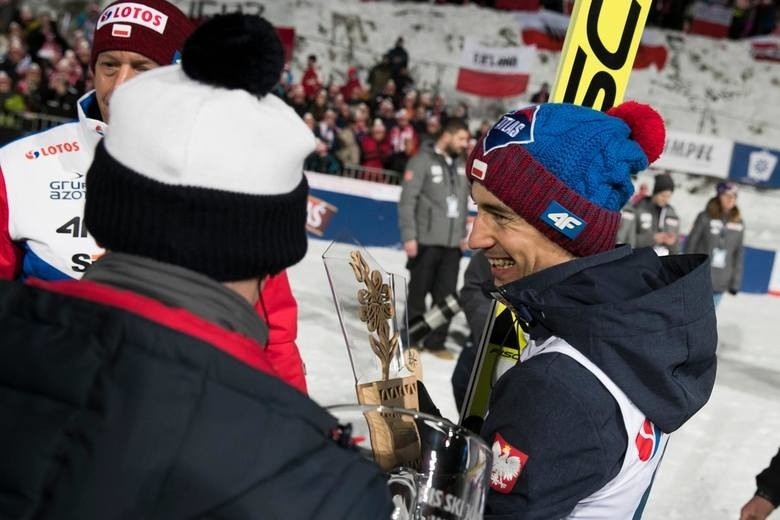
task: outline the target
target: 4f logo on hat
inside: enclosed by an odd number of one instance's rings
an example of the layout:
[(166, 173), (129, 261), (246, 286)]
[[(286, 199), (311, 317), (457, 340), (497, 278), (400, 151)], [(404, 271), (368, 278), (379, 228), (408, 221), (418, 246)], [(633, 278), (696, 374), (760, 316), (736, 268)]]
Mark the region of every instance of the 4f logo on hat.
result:
[(526, 144), (534, 141), (534, 128), (536, 115), (540, 107), (539, 105), (504, 114), (500, 120), (488, 131), (484, 141), (484, 153), (486, 154), (496, 149), (505, 147), (511, 144)]
[(581, 218), (571, 212), (555, 201), (551, 201), (547, 208), (543, 213), (541, 218), (546, 223), (570, 239), (575, 239), (582, 231), (586, 224)]
[(491, 488), (495, 491), (504, 494), (509, 494), (513, 489), (518, 479), (528, 460), (528, 455), (519, 450), (510, 444), (497, 432), (492, 446), (493, 458), (493, 462), (491, 470)]

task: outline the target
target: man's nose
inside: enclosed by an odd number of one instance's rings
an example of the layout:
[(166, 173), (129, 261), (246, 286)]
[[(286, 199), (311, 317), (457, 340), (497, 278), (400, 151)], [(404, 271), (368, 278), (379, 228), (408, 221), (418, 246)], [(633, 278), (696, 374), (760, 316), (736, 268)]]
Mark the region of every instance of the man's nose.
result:
[(127, 64), (120, 65), (120, 67), (116, 77), (116, 81), (114, 85), (115, 88), (120, 85), (126, 81), (134, 77), (138, 73), (131, 65)]
[(473, 222), (471, 232), (469, 236), (468, 243), (469, 248), (473, 250), (483, 249), (487, 249), (494, 245), (494, 241), (490, 232), (489, 231), (490, 227), (486, 221), (487, 215), (482, 210), (478, 210), (477, 215)]

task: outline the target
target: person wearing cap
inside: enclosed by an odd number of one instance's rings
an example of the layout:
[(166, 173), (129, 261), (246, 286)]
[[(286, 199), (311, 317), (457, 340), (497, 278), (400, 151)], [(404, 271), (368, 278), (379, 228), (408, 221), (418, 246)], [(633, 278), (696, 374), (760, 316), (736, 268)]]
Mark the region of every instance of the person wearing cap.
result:
[(704, 210), (698, 214), (684, 245), (684, 252), (706, 254), (710, 256), (713, 296), (716, 308), (725, 292), (735, 295), (739, 292), (742, 280), (743, 268), (745, 226), (737, 203), (737, 185), (731, 182), (721, 182), (717, 184), (715, 196), (708, 201)]
[[(456, 291), (461, 256), (466, 247), (468, 190), (469, 186), (466, 178), (462, 156), (468, 144), (469, 130), (462, 120), (452, 119), (445, 124), (433, 146), (422, 150), (409, 161), (404, 174), (398, 209), (401, 240), (408, 259), (407, 264), (410, 273), (408, 293), (408, 311), (410, 323), (426, 314), (426, 297), (430, 293), (434, 306)], [(446, 350), (445, 345), (450, 320), (424, 338), (423, 349), (443, 359), (453, 359), (453, 355)]]
[(604, 113), (572, 104), (542, 104), (505, 114), (476, 145), (465, 165), (478, 211), (469, 239), (469, 248), (483, 251), (491, 267), (493, 285), (485, 289), (512, 309), (529, 341), (516, 365), (503, 374), (493, 386), (488, 413), (479, 433), (492, 446), (493, 463), (485, 518), (639, 518), (669, 437), (706, 403), (714, 386), (716, 362), (716, 329), (707, 259), (702, 255), (657, 256), (651, 249), (614, 248), (621, 210), (633, 192), (632, 175), (647, 168), (662, 152), (665, 132), (662, 118), (648, 106), (629, 101)]
[[(0, 518), (108, 519), (113, 518), (239, 518), (388, 519), (393, 507), (385, 479), (377, 466), (351, 447), (349, 432), (321, 407), (280, 379), (263, 346), (269, 328), (254, 310), (264, 279), (298, 262), (306, 253), (307, 182), (301, 171), (304, 158), (314, 147), (314, 137), (293, 110), (269, 92), (277, 81), (283, 60), (282, 47), (271, 24), (260, 17), (236, 13), (216, 17), (200, 26), (184, 46), (182, 63), (158, 68), (125, 83), (111, 98), (111, 125), (97, 147), (86, 178), (85, 224), (108, 252), (80, 280), (0, 282), (0, 465)], [(145, 107), (145, 117), (137, 118), (139, 107)]]
[[(31, 277), (49, 280), (80, 278), (86, 270), (104, 252), (84, 225), (85, 174), (92, 160), (95, 147), (109, 125), (111, 99), (115, 89), (139, 73), (178, 61), (185, 38), (192, 32), (193, 24), (176, 6), (164, 0), (140, 0), (136, 2), (114, 2), (104, 9), (97, 20), (90, 65), (94, 73), (95, 89), (82, 96), (77, 103), (78, 120), (13, 142), (0, 149), (0, 280)], [(289, 382), (305, 393), (306, 387), (303, 364), (295, 342), (297, 331), (297, 306), (284, 271), (266, 281), (257, 310), (272, 325), (267, 349)], [(146, 107), (139, 107), (138, 118), (144, 117)]]
[[(634, 248), (652, 247), (659, 256), (679, 253), (679, 219), (676, 212), (669, 202), (675, 188), (673, 179), (668, 173), (655, 175), (652, 194), (639, 200), (633, 210), (634, 217), (635, 235), (629, 235), (633, 241), (629, 242)], [(630, 208), (626, 207), (623, 211), (623, 219), (629, 221)], [(621, 232), (618, 236), (627, 236)]]

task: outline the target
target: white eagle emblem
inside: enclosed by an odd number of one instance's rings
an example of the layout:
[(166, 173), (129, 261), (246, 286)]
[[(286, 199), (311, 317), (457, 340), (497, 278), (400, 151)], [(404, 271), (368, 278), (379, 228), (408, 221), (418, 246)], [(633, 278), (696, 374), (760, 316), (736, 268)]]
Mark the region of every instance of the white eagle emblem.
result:
[(505, 444), (503, 447), (497, 439), (492, 445), (493, 461), (491, 472), (491, 486), (495, 489), (505, 489), (517, 479), (522, 469), (522, 463), (520, 457), (511, 455), (510, 446)]

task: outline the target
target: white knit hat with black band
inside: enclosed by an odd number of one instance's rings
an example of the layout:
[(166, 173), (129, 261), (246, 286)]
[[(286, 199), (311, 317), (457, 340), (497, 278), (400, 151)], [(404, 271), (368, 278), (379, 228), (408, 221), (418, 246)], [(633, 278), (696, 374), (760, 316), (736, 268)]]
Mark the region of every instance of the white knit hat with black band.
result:
[(241, 280), (273, 274), (299, 261), (304, 256), (307, 243), (305, 227), (308, 186), (301, 170), (304, 159), (314, 148), (314, 135), (291, 108), (269, 91), (278, 81), (283, 63), (283, 51), (273, 26), (260, 17), (236, 13), (213, 18), (195, 31), (185, 44), (181, 63), (146, 72), (119, 87), (112, 97), (112, 119), (105, 138), (99, 145), (87, 176), (86, 225), (99, 244), (107, 249), (143, 256), (191, 269), (221, 281)]

